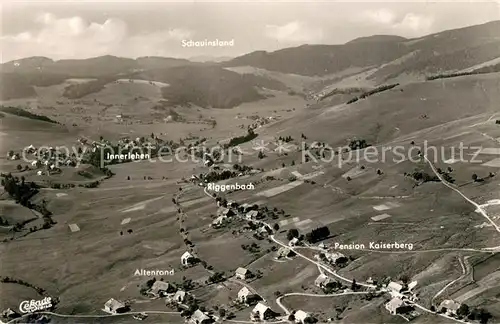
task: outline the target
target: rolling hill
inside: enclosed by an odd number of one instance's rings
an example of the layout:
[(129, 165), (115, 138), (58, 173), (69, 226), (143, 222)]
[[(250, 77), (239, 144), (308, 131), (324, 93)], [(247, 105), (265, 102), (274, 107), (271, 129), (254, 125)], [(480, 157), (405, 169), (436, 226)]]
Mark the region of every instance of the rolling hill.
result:
[(406, 73), (424, 74), (462, 69), (500, 57), (500, 21), (493, 21), (485, 24), (446, 31), (414, 39), (406, 39), (401, 37), (381, 35), (359, 38), (342, 45), (307, 45), (270, 52), (260, 51), (253, 52), (223, 63), (226, 67), (245, 66), (250, 66), (278, 72), (296, 74), (308, 76), (323, 76), (341, 71), (351, 67), (372, 67), (376, 69), (370, 78), (382, 83)]

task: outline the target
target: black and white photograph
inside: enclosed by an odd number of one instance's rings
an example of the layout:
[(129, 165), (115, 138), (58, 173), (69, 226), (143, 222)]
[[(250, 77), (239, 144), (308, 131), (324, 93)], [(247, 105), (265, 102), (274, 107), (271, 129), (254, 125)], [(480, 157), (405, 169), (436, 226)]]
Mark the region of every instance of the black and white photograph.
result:
[(234, 1), (0, 0), (0, 324), (218, 324), (314, 324), (500, 324), (500, 182), (500, 0), (441, 1), (281, 1)]

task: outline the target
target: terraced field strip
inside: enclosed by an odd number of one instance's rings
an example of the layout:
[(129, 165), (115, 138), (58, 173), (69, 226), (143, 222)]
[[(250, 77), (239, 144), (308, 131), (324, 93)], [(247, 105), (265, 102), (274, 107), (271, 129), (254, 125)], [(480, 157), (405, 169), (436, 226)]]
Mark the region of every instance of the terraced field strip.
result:
[(255, 194), (257, 195), (255, 196), (263, 196), (269, 198), (283, 193), (299, 186), (303, 184), (305, 182), (303, 181), (297, 180), (280, 186), (263, 191)]

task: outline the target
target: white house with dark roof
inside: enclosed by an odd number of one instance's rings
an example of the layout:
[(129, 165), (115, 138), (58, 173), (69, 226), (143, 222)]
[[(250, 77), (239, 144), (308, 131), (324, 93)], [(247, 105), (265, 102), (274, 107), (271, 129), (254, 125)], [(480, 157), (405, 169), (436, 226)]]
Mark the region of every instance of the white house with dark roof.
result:
[(212, 227), (214, 228), (218, 228), (224, 225), (227, 221), (228, 217), (224, 215), (220, 215), (222, 216), (218, 216), (212, 223)]
[(181, 303), (183, 303), (185, 301), (186, 297), (186, 292), (182, 290), (178, 290), (175, 294), (173, 298), (176, 302)]
[(291, 247), (294, 247), (300, 244), (300, 240), (297, 237), (293, 238), (293, 239), (289, 241), (288, 245)]
[(113, 298), (110, 298), (104, 305), (104, 311), (105, 311), (112, 314), (124, 313), (125, 312), (128, 310), (128, 307), (123, 303)]
[(259, 217), (259, 211), (255, 210), (251, 210), (246, 213), (245, 218), (248, 220), (257, 220)]
[(242, 287), (239, 292), (237, 297), (238, 301), (238, 302), (250, 305), (254, 304), (262, 300), (263, 300), (261, 296), (250, 291), (247, 287)]
[(328, 252), (324, 254), (327, 261), (333, 264), (335, 264), (344, 260), (347, 261), (347, 259), (342, 253), (336, 252)]
[(305, 324), (308, 319), (312, 319), (311, 315), (310, 314), (306, 312), (301, 310), (297, 310), (294, 314), (295, 321), (296, 323)]
[(444, 312), (449, 316), (456, 315), (459, 308), (460, 308), (461, 305), (462, 304), (453, 300), (444, 300), (439, 306), (437, 311)]
[(276, 258), (278, 258), (279, 259), (293, 256), (293, 252), (289, 249), (284, 247), (280, 247), (276, 254)]
[(252, 321), (258, 320), (263, 321), (268, 320), (275, 317), (275, 312), (273, 311), (267, 306), (262, 303), (259, 302), (253, 309), (251, 313), (250, 317)]
[(189, 251), (186, 251), (181, 257), (181, 264), (184, 266), (188, 266), (192, 264), (195, 258)]
[(387, 286), (387, 288), (391, 291), (398, 293), (401, 293), (403, 289), (403, 286), (397, 282), (391, 281)]
[(385, 308), (391, 313), (389, 314), (395, 315), (401, 313), (401, 309), (406, 306), (404, 301), (402, 299), (398, 298), (394, 298), (385, 304)]
[(314, 283), (315, 285), (316, 286), (320, 288), (324, 288), (332, 281), (331, 278), (330, 278), (324, 274), (320, 274), (316, 279)]
[(206, 324), (213, 323), (213, 322), (212, 318), (200, 310), (198, 309), (192, 314), (189, 320), (189, 323), (192, 324)]
[(174, 291), (175, 287), (169, 283), (167, 282), (156, 280), (149, 291), (150, 295), (151, 294), (158, 297), (162, 297)]
[(236, 278), (241, 280), (245, 280), (251, 277), (251, 272), (247, 269), (242, 267), (238, 267), (235, 272), (235, 276)]
[(237, 297), (239, 302), (242, 303), (246, 303), (248, 298), (248, 297), (252, 295), (251, 291), (245, 286), (243, 288), (242, 287), (238, 293), (238, 297)]

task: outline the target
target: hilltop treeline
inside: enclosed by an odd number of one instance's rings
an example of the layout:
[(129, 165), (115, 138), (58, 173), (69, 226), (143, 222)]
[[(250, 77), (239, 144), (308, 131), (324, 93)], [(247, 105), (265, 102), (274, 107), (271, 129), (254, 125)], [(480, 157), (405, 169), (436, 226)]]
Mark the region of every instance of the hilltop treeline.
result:
[(4, 106), (0, 106), (0, 111), (14, 115), (31, 119), (44, 121), (47, 122), (52, 123), (59, 124), (57, 121), (53, 120), (46, 116), (40, 115), (35, 114), (18, 107)]
[(399, 83), (394, 83), (396, 84), (383, 85), (369, 91), (365, 92), (358, 96), (353, 98), (346, 103), (346, 104), (350, 104), (362, 99), (366, 98), (374, 94), (388, 90), (389, 90), (399, 85)]
[(439, 74), (433, 75), (426, 77), (426, 80), (430, 81), (432, 80), (448, 78), (463, 76), (492, 73), (499, 72), (500, 72), (500, 62), (499, 64), (488, 66), (471, 71), (467, 72), (459, 72), (453, 73)]

